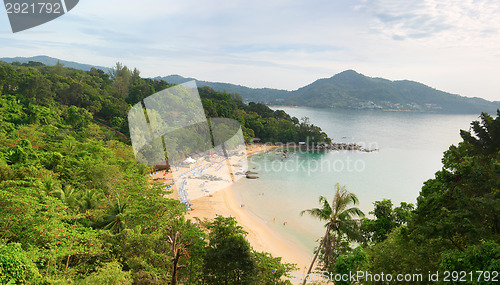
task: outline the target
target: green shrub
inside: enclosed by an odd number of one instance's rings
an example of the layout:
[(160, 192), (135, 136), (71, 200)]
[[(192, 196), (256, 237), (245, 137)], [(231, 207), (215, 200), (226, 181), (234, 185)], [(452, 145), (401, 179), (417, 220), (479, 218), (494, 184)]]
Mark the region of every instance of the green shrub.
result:
[(0, 242), (0, 284), (30, 284), (35, 283), (41, 277), (35, 265), (28, 257), (26, 252), (22, 249), (20, 244), (14, 243), (7, 244)]

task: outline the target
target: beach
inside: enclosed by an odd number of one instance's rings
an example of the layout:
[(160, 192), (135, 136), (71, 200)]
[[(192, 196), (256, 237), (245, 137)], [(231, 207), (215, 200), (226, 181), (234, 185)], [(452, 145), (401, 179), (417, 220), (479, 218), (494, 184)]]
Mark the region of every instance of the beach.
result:
[(213, 194), (212, 197), (206, 197), (200, 198), (191, 202), (194, 210), (189, 212), (187, 217), (193, 217), (212, 219), (219, 215), (227, 217), (234, 217), (238, 223), (248, 234), (247, 239), (255, 250), (261, 252), (269, 252), (275, 257), (282, 257), (283, 262), (292, 263), (296, 263), (300, 273), (309, 265), (312, 257), (312, 253), (309, 254), (302, 250), (297, 250), (294, 245), (283, 238), (278, 234), (274, 232), (263, 222), (244, 209), (236, 200), (232, 191), (231, 186)]
[[(229, 186), (210, 195), (190, 201), (194, 210), (187, 213), (188, 218), (212, 219), (219, 215), (227, 217), (234, 217), (240, 226), (248, 233), (247, 239), (255, 250), (261, 252), (269, 252), (275, 257), (282, 257), (282, 261), (284, 262), (297, 264), (298, 272), (302, 273), (306, 271), (312, 259), (312, 253), (307, 252), (306, 250), (288, 241), (275, 232), (264, 222), (247, 210), (243, 205), (238, 203), (231, 186)], [(277, 148), (277, 146), (261, 145), (247, 147), (247, 155), (251, 155), (257, 153), (271, 150)]]

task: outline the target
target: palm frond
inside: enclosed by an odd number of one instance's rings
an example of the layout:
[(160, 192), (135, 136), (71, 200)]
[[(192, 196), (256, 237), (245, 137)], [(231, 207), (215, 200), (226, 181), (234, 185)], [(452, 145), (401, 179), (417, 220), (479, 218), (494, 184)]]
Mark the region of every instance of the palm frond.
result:
[[(335, 190), (331, 204), (326, 197), (320, 196), (318, 201), (322, 208), (314, 208), (305, 210), (300, 212), (301, 217), (306, 213), (320, 220), (328, 221), (325, 225), (327, 229), (325, 237), (317, 250), (323, 253), (323, 262), (326, 268), (334, 261), (337, 254), (336, 236), (340, 239), (344, 236), (351, 241), (363, 241), (363, 236), (360, 230), (360, 220), (355, 218), (364, 218), (364, 214), (358, 207), (352, 207), (360, 203), (356, 195), (347, 191), (345, 187), (337, 183), (334, 188)], [(316, 256), (315, 257), (310, 268), (313, 266)]]
[(356, 207), (352, 207), (354, 208), (349, 208), (344, 210), (343, 212), (339, 214), (339, 218), (340, 220), (351, 219), (357, 217), (362, 218), (365, 216), (363, 212), (358, 208)]
[(301, 217), (302, 216), (306, 213), (310, 215), (319, 219), (320, 220), (328, 220), (329, 216), (327, 213), (327, 212), (320, 208), (314, 208), (312, 209), (304, 210), (300, 212)]

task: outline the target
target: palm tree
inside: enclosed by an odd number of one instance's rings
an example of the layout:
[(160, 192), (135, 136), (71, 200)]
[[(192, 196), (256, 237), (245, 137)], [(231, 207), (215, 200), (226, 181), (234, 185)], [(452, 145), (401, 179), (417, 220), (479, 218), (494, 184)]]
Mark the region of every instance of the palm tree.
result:
[(46, 193), (51, 194), (58, 192), (60, 189), (60, 184), (57, 183), (55, 179), (51, 177), (47, 177), (43, 182), (43, 187)]
[[(351, 205), (357, 205), (359, 202), (355, 194), (348, 192), (345, 188), (338, 183), (335, 185), (336, 191), (331, 204), (330, 204), (325, 196), (319, 196), (319, 202), (322, 207), (305, 210), (300, 213), (301, 216), (307, 213), (317, 218), (322, 221), (328, 221), (325, 225), (326, 231), (324, 236), (320, 243), (307, 273), (310, 273), (320, 251), (324, 248), (324, 260), (326, 267), (335, 262), (335, 253), (337, 238), (343, 235), (347, 236), (349, 240), (360, 241), (362, 236), (358, 229), (359, 227), (359, 219), (355, 219), (356, 217), (360, 218), (364, 217), (364, 213), (356, 207), (351, 207)], [(303, 284), (308, 280), (305, 277)]]
[(78, 201), (77, 202), (81, 212), (86, 214), (89, 210), (96, 209), (103, 195), (102, 194), (99, 190), (93, 189), (87, 189), (78, 197)]
[(77, 207), (78, 202), (77, 201), (79, 194), (71, 185), (66, 185), (65, 184), (64, 189), (56, 188), (57, 189), (51, 191), (51, 194), (58, 196), (58, 198), (72, 210)]
[(122, 203), (118, 197), (115, 202), (110, 208), (107, 213), (103, 217), (102, 225), (103, 223), (103, 229), (110, 230), (116, 233), (120, 233), (125, 227), (125, 222), (124, 220), (125, 212), (128, 206), (127, 203)]

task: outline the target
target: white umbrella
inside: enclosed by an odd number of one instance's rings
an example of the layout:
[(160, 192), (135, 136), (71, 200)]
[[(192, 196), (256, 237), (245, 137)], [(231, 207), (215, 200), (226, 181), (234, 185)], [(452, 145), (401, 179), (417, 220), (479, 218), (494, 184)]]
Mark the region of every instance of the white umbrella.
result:
[(188, 157), (185, 161), (184, 159), (184, 163), (192, 163), (196, 162), (196, 160), (190, 157)]

